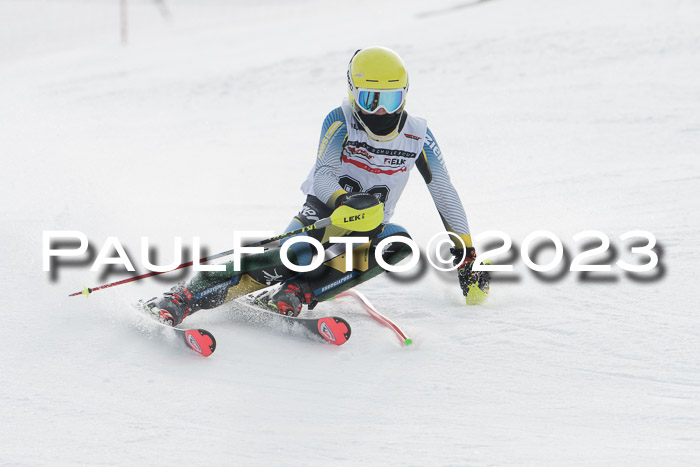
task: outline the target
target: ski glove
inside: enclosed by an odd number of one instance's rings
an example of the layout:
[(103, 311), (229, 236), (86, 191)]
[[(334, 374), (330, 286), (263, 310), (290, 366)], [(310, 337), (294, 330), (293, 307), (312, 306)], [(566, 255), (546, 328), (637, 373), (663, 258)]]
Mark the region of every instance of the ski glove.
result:
[(481, 304), (485, 302), (488, 296), (490, 285), (490, 274), (486, 271), (473, 271), (474, 260), (476, 259), (476, 253), (474, 248), (470, 247), (465, 250), (454, 248), (450, 250), (454, 257), (453, 265), (459, 265), (457, 269), (458, 273), (459, 284), (466, 299), (466, 305), (472, 305)]

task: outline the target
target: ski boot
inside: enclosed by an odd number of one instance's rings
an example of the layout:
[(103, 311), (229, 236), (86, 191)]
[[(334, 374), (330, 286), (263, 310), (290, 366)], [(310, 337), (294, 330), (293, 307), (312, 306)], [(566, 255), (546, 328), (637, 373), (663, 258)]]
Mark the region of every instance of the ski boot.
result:
[(171, 326), (175, 326), (181, 322), (194, 311), (192, 306), (193, 296), (187, 289), (183, 283), (179, 283), (168, 292), (164, 293), (162, 297), (155, 297), (145, 302), (141, 302), (142, 308), (156, 319), (163, 323)]
[(270, 311), (293, 317), (297, 317), (302, 310), (302, 304), (309, 303), (311, 294), (305, 294), (299, 286), (292, 282), (287, 282), (281, 284), (277, 289), (271, 290), (267, 290), (254, 297), (255, 303)]

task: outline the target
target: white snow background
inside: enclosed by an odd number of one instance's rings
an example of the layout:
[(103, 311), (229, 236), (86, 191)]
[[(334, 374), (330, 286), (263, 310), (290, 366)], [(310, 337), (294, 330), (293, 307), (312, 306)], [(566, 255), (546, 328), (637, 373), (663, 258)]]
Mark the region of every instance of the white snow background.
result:
[[(700, 3), (692, 0), (368, 1), (166, 1), (171, 18), (163, 19), (154, 1), (129, 1), (129, 45), (120, 46), (118, 0), (0, 0), (0, 198), (2, 203), (0, 323), (0, 465), (621, 465), (700, 465), (700, 343), (698, 273), (700, 227)], [(465, 307), (455, 276), (429, 272), (410, 282), (383, 276), (357, 288), (412, 336), (416, 345), (407, 349), (350, 301), (322, 303), (315, 313), (343, 315), (354, 327), (351, 340), (339, 348), (240, 321), (233, 306), (199, 312), (186, 323), (212, 331), (219, 345), (207, 360), (157, 335), (128, 305), (161, 292), (183, 276), (176, 274), (69, 299), (69, 293), (127, 276), (89, 272), (90, 263), (58, 267), (55, 280), (42, 270), (41, 241), (44, 230), (81, 230), (97, 252), (109, 235), (118, 237), (138, 267), (141, 236), (149, 236), (164, 262), (171, 260), (173, 236), (200, 237), (210, 253), (230, 249), (234, 230), (282, 230), (303, 203), (300, 185), (314, 161), (322, 119), (345, 95), (345, 70), (354, 49), (381, 44), (399, 51), (410, 71), (409, 112), (427, 118), (466, 208), (473, 234), (497, 228), (513, 238), (514, 281), (495, 280), (486, 306)], [(421, 247), (443, 228), (421, 176), (415, 172), (392, 220), (406, 227)], [(545, 228), (561, 238), (569, 254), (558, 270), (539, 278), (517, 257), (525, 235)], [(581, 247), (572, 236), (591, 228), (608, 234), (617, 253), (594, 259), (614, 265), (612, 273), (584, 277), (566, 269)], [(617, 258), (644, 262), (619, 235), (640, 228), (656, 235), (661, 264), (652, 273), (629, 275), (613, 264)], [(536, 261), (546, 264), (553, 250), (545, 249)]]

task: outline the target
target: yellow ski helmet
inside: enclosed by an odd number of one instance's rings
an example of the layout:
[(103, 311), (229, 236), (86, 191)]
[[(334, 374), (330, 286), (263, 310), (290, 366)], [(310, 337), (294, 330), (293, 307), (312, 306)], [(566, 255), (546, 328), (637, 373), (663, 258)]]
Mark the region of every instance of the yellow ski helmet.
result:
[[(355, 116), (372, 138), (382, 141), (393, 139), (398, 133), (399, 121), (405, 105), (408, 88), (408, 75), (402, 59), (393, 51), (384, 47), (375, 46), (358, 50), (350, 60), (347, 73), (349, 101)], [(385, 135), (375, 134), (368, 126), (367, 121), (376, 121), (378, 117), (392, 122), (390, 132)], [(382, 109), (391, 116), (384, 118), (384, 114), (377, 114)], [(392, 124), (396, 119), (396, 126)]]

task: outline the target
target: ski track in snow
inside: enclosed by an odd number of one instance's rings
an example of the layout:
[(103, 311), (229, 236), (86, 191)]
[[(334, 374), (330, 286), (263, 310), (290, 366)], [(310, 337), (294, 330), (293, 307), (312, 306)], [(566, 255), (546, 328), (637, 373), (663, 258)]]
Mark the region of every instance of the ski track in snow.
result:
[[(0, 3), (0, 103), (2, 237), (3, 357), (0, 364), (0, 465), (210, 464), (215, 465), (441, 465), (700, 464), (700, 335), (695, 278), (699, 256), (700, 104), (700, 4), (690, 0), (557, 2), (550, 0), (439, 3), (360, 0), (346, 5), (318, 1), (168, 1), (169, 22), (148, 2), (129, 2), (129, 46), (119, 46), (117, 2), (54, 2), (6, 0)], [(464, 307), (455, 277), (430, 270), (413, 281), (384, 275), (358, 288), (414, 339), (407, 349), (349, 298), (320, 304), (314, 313), (343, 316), (352, 324), (352, 339), (340, 348), (240, 318), (234, 304), (194, 314), (185, 324), (212, 331), (218, 350), (206, 360), (167, 338), (129, 305), (160, 293), (185, 275), (170, 275), (95, 293), (87, 299), (66, 297), (71, 292), (126, 276), (89, 272), (90, 262), (59, 268), (55, 281), (42, 271), (42, 230), (85, 231), (96, 253), (108, 236), (118, 236), (138, 268), (141, 236), (149, 236), (164, 263), (172, 259), (172, 238), (200, 236), (210, 253), (230, 249), (233, 230), (282, 230), (304, 200), (298, 188), (312, 165), (322, 119), (345, 95), (345, 68), (353, 50), (373, 43), (392, 47), (404, 57), (412, 77), (407, 110), (429, 119), (475, 233), (496, 229), (511, 235), (516, 253), (528, 233), (545, 228), (560, 236), (570, 258), (579, 251), (572, 235), (593, 228), (610, 236), (615, 251), (604, 260), (634, 259), (618, 235), (639, 228), (656, 234), (661, 260), (658, 276), (646, 281), (619, 271), (585, 278), (570, 272), (540, 280), (515, 255), (515, 280), (494, 280), (490, 301), (481, 307)], [(405, 226), (422, 248), (442, 226), (420, 175), (413, 175), (392, 220)]]

